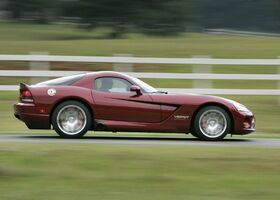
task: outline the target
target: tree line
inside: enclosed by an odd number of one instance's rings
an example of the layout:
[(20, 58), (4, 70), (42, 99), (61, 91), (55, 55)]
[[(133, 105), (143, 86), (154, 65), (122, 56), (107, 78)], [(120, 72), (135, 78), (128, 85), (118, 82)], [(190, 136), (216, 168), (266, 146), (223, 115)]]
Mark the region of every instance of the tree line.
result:
[(112, 37), (118, 37), (124, 33), (132, 31), (135, 32), (142, 32), (148, 34), (164, 35), (177, 34), (189, 30), (202, 30), (206, 28), (227, 28), (243, 30), (269, 31), (280, 32), (280, 0), (177, 0), (137, 0), (133, 1), (129, 0), (23, 0), (2, 0), (2, 9), (9, 12), (9, 18), (13, 20), (27, 20), (42, 23), (49, 23), (55, 21), (64, 20), (76, 24), (80, 27), (89, 30), (99, 27), (110, 27), (113, 31)]

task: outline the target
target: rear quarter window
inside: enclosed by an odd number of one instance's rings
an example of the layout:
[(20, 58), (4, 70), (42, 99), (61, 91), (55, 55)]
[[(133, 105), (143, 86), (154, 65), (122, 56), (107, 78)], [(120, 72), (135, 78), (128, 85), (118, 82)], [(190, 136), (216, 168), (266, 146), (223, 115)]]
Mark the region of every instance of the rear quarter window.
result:
[(86, 75), (84, 74), (79, 74), (77, 75), (76, 75), (64, 77), (59, 78), (47, 81), (42, 82), (35, 85), (48, 86), (65, 86), (74, 84), (75, 82), (81, 79)]

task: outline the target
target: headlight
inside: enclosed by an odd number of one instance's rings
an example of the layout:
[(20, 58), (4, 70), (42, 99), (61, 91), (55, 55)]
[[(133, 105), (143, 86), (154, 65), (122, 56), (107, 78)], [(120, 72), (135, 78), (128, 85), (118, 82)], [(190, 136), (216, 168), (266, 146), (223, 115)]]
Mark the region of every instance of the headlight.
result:
[(245, 106), (233, 100), (228, 99), (224, 99), (226, 100), (233, 104), (236, 109), (240, 112), (251, 113), (251, 111)]
[(237, 102), (233, 101), (232, 102), (233, 104), (236, 109), (240, 112), (250, 112), (250, 110), (245, 106)]

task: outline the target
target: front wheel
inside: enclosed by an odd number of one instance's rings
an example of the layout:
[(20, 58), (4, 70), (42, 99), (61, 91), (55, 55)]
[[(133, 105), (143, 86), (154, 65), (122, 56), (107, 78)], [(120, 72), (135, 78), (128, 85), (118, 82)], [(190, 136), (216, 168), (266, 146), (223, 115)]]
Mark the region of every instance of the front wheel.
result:
[(195, 116), (194, 123), (194, 129), (195, 133), (199, 139), (206, 140), (222, 140), (229, 132), (231, 128), (231, 120), (227, 112), (223, 109), (217, 106), (207, 106), (198, 111), (197, 115)]
[(70, 138), (79, 138), (83, 136), (89, 129), (91, 126), (91, 121), (92, 121), (90, 112), (87, 107), (83, 104), (77, 101), (65, 101), (57, 106), (54, 111), (52, 115), (52, 124), (54, 129), (61, 137)]

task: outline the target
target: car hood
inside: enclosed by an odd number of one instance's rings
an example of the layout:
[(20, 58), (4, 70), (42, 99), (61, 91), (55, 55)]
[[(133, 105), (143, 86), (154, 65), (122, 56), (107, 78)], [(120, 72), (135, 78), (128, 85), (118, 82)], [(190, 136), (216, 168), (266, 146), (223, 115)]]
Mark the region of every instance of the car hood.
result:
[(165, 104), (182, 105), (199, 105), (207, 103), (215, 103), (222, 104), (228, 107), (232, 107), (232, 100), (227, 99), (225, 98), (214, 96), (197, 94), (187, 93), (189, 94), (173, 93), (169, 93), (167, 94), (152, 94), (151, 96), (155, 103), (156, 102)]

